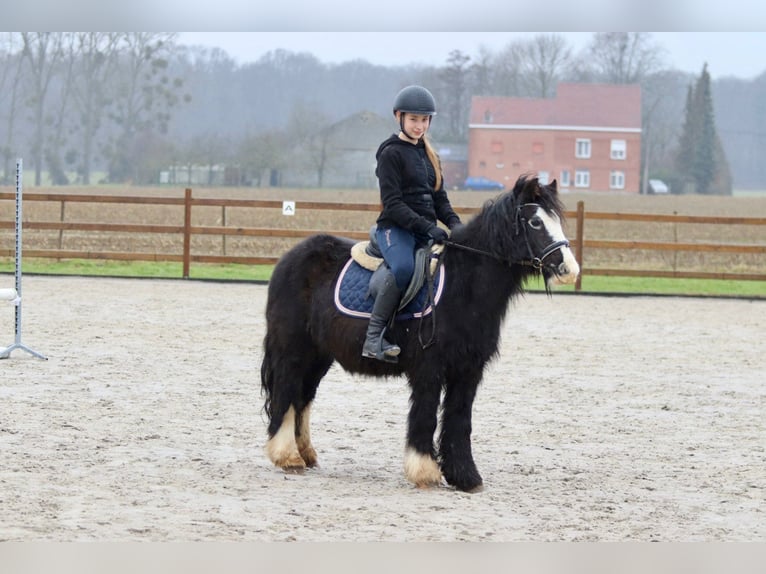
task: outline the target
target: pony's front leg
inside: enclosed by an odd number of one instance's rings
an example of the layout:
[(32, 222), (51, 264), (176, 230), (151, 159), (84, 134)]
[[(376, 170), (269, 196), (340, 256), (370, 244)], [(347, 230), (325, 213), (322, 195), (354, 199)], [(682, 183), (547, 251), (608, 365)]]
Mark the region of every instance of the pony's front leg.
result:
[(443, 407), (439, 454), (441, 470), (447, 482), (459, 490), (469, 492), (481, 491), (483, 482), (474, 462), (471, 449), (472, 415), (472, 407), (479, 381), (473, 381), (467, 377), (457, 382), (453, 379), (446, 387)]
[(435, 457), (433, 441), (437, 422), (437, 412), (440, 399), (441, 385), (437, 382), (415, 382), (411, 381), (412, 391), (410, 399), (410, 408), (408, 420), (407, 443), (405, 452), (404, 465), (405, 475), (408, 480), (420, 488), (426, 488), (439, 485), (442, 479), (441, 471)]

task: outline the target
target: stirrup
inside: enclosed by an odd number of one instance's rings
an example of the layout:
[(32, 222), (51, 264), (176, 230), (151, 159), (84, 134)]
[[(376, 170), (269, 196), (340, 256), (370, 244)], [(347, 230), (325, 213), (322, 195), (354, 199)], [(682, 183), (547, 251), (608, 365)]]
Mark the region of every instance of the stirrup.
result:
[[(401, 352), (401, 348), (397, 345), (386, 342), (382, 335), (378, 341), (377, 348), (374, 353), (366, 350), (363, 345), (362, 356), (364, 357), (378, 360), (383, 362), (392, 363), (398, 363), (398, 356)], [(384, 341), (389, 347), (383, 350)]]
[(384, 354), (383, 352), (379, 352), (375, 354), (367, 353), (363, 351), (362, 356), (364, 358), (376, 359), (376, 360), (387, 363), (396, 364), (398, 363), (398, 356), (393, 356)]

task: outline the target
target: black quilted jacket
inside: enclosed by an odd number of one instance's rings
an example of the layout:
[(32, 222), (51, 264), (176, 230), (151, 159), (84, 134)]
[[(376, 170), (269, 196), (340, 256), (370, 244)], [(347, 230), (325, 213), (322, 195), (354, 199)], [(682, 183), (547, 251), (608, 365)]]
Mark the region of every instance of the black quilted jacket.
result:
[(379, 226), (394, 225), (425, 236), (438, 219), (450, 228), (460, 223), (460, 219), (453, 209), (442, 184), (438, 190), (434, 190), (436, 174), (426, 154), (425, 145), (422, 140), (416, 145), (403, 140), (393, 134), (380, 145), (376, 154), (377, 163), (376, 174), (378, 178), (383, 208), (377, 220)]

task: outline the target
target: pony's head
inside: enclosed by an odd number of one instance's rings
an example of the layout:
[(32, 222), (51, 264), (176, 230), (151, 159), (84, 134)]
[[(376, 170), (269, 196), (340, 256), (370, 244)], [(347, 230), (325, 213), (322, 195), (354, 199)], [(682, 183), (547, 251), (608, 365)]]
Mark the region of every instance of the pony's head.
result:
[(511, 263), (529, 266), (543, 275), (547, 290), (556, 284), (573, 283), (581, 270), (571, 250), (563, 229), (563, 207), (560, 201), (555, 180), (548, 184), (540, 184), (538, 178), (522, 175), (516, 182), (513, 189), (485, 205), (482, 219), (490, 240), (490, 248), (496, 257)]

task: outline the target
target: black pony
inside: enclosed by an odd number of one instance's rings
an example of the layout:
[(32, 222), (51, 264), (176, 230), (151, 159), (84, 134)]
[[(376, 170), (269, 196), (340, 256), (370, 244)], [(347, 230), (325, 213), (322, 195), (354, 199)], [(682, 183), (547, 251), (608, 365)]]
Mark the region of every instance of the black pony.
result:
[[(438, 485), (442, 479), (461, 491), (479, 490), (483, 483), (471, 453), (472, 405), (487, 362), (497, 355), (501, 324), (512, 298), (522, 292), (529, 276), (542, 274), (547, 290), (554, 283), (573, 282), (580, 270), (561, 228), (562, 209), (555, 182), (542, 186), (537, 179), (521, 176), (512, 190), (490, 201), (465, 225), (454, 229), (441, 257), (446, 279), (440, 299), (433, 312), (420, 318), (395, 323), (387, 332), (387, 338), (402, 348), (397, 365), (360, 356), (368, 321), (339, 313), (334, 302), (334, 285), (349, 258), (353, 241), (328, 235), (310, 236), (285, 254), (276, 265), (268, 287), (267, 324), (261, 373), (266, 412), (269, 418), (266, 452), (273, 463), (292, 473), (317, 465), (317, 455), (310, 441), (309, 422), (310, 411), (319, 383), (335, 360), (348, 372), (380, 377), (406, 374), (411, 390), (405, 457), (405, 477), (419, 487)], [(440, 401), (442, 406), (440, 436), (434, 445)], [(432, 344), (422, 345), (422, 333), (431, 334)]]

